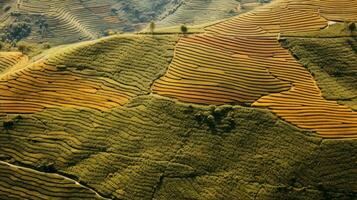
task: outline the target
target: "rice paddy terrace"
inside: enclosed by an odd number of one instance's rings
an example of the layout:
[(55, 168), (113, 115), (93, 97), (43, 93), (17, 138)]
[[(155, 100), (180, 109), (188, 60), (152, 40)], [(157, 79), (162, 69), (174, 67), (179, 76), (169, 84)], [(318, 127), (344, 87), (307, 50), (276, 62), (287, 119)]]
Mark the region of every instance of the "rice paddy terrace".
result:
[[(174, 0), (158, 0), (156, 1), (146, 0), (61, 0), (8, 0), (0, 3), (0, 30), (4, 31), (10, 25), (14, 23), (27, 23), (31, 28), (31, 33), (25, 40), (32, 42), (48, 42), (54, 45), (70, 43), (80, 41), (96, 39), (102, 36), (118, 32), (132, 32), (141, 30), (151, 21), (157, 21), (159, 26), (165, 26), (180, 25), (184, 23), (188, 23), (195, 24), (205, 22), (210, 22), (234, 16), (241, 12), (250, 10), (261, 5), (254, 0), (244, 0), (241, 4), (235, 0)], [(239, 5), (247, 5), (245, 9), (240, 10)]]
[(165, 27), (178, 25), (183, 24), (189, 24), (191, 25), (212, 22), (219, 20), (228, 18), (244, 12), (250, 11), (251, 10), (262, 5), (255, 0), (243, 0), (239, 1), (233, 0), (188, 0), (184, 1), (172, 12), (162, 16), (160, 20), (158, 20), (157, 27)]
[(8, 0), (0, 5), (4, 9), (0, 13), (0, 27), (2, 31), (6, 26), (16, 22), (25, 22), (30, 24), (32, 29), (31, 34), (26, 40), (37, 42), (42, 41), (48, 41), (53, 44), (61, 44), (74, 42), (84, 40), (96, 39), (101, 36), (106, 34), (108, 30), (117, 31), (132, 31), (139, 30), (149, 22), (168, 10), (172, 9), (178, 2), (173, 2), (166, 0), (158, 1), (154, 2), (150, 1), (131, 1), (103, 0), (99, 1), (95, 0), (88, 0), (84, 1), (76, 0), (12, 0)]
[[(200, 200), (213, 199), (355, 199), (357, 195), (356, 181), (357, 129), (357, 115), (350, 104), (339, 102), (353, 95), (354, 61), (353, 42), (347, 47), (342, 43), (353, 38), (322, 38), (326, 43), (339, 41), (347, 60), (342, 56), (328, 63), (335, 65), (324, 68), (328, 74), (330, 68), (342, 63), (344, 67), (340, 73), (347, 76), (347, 80), (333, 76), (343, 89), (337, 98), (330, 98), (330, 85), (316, 76), (312, 76), (313, 68), (326, 65), (313, 50), (304, 48), (303, 43), (316, 42), (317, 38), (279, 38), (279, 36), (294, 32), (306, 34), (326, 28), (329, 21), (357, 20), (357, 2), (353, 0), (340, 1), (336, 7), (336, 1), (278, 0), (255, 10), (206, 27), (204, 33), (181, 36), (177, 34), (123, 34), (54, 48), (34, 58), (15, 52), (0, 53), (0, 199), (196, 199)], [(327, 45), (320, 49), (322, 55), (333, 57), (334, 48)]]
[(314, 79), (306, 68), (296, 61), (286, 49), (282, 48), (278, 40), (278, 34), (293, 31), (300, 32), (317, 30), (326, 27), (328, 22), (341, 20), (338, 14), (342, 12), (347, 19), (357, 19), (356, 12), (345, 13), (344, 7), (357, 8), (356, 1), (346, 1), (343, 7), (334, 9), (334, 14), (330, 8), (334, 1), (277, 1), (267, 6), (207, 28), (205, 34), (191, 36), (181, 39), (176, 49), (176, 55), (165, 76), (156, 81), (153, 87), (154, 93), (176, 98), (185, 102), (219, 105), (226, 104), (247, 104), (257, 107), (267, 107), (283, 119), (299, 127), (315, 130), (323, 137), (356, 137), (357, 131), (357, 113), (352, 111), (350, 107), (340, 105), (335, 101), (329, 101), (323, 98), (321, 92)]

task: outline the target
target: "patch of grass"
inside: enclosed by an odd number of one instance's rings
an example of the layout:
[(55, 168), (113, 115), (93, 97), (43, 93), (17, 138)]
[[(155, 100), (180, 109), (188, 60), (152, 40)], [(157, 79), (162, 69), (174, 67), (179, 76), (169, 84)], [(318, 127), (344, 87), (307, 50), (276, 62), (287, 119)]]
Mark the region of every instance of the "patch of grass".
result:
[[(106, 196), (119, 199), (193, 199), (216, 199), (217, 195), (225, 199), (233, 199), (238, 196), (249, 198), (257, 195), (263, 198), (277, 199), (287, 194), (292, 198), (304, 196), (306, 199), (323, 197), (323, 192), (327, 190), (332, 197), (346, 197), (353, 192), (352, 186), (357, 177), (350, 171), (354, 169), (354, 157), (348, 155), (356, 155), (356, 143), (346, 140), (323, 142), (312, 133), (300, 130), (282, 121), (266, 110), (228, 106), (210, 107), (182, 104), (161, 97), (148, 95), (136, 98), (124, 107), (118, 107), (106, 112), (100, 112), (89, 109), (80, 109), (53, 108), (31, 115), (25, 115), (6, 135), (0, 128), (0, 150), (4, 158), (8, 158), (10, 162), (26, 163), (37, 170), (43, 170), (50, 164), (58, 172), (77, 179)], [(235, 125), (229, 132), (221, 131), (221, 124), (228, 116)], [(207, 113), (207, 123), (197, 122), (197, 116), (201, 113)], [(211, 128), (211, 123), (217, 123), (215, 129)], [(12, 187), (11, 191), (16, 194), (17, 189)], [(309, 190), (299, 190), (299, 188), (309, 188)], [(261, 186), (266, 189), (260, 191)], [(332, 182), (330, 177), (335, 177)]]
[(345, 22), (344, 23), (340, 22), (331, 25), (321, 30), (309, 32), (295, 32), (283, 33), (282, 37), (301, 37), (320, 38), (326, 38), (345, 37), (356, 37), (357, 35), (357, 31), (351, 31), (349, 28), (349, 23)]
[(332, 100), (337, 100), (355, 109), (357, 109), (357, 51), (357, 39), (352, 37), (346, 38), (289, 38), (284, 41), (283, 45), (290, 50), (295, 57), (306, 67), (308, 68), (314, 77), (322, 91), (325, 98)]

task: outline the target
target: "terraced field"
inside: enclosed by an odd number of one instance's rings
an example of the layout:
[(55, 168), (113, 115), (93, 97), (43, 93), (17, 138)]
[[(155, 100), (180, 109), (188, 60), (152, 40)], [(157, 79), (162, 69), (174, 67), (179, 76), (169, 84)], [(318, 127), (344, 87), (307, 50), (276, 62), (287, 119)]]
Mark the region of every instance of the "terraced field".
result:
[(53, 45), (64, 44), (86, 40), (96, 39), (104, 35), (125, 31), (130, 32), (142, 30), (151, 21), (157, 21), (157, 27), (164, 27), (178, 25), (185, 23), (195, 24), (205, 22), (210, 22), (227, 18), (252, 9), (261, 5), (251, 0), (243, 0), (242, 5), (249, 4), (253, 5), (241, 10), (237, 1), (233, 0), (177, 0), (173, 1), (169, 0), (158, 0), (154, 2), (150, 0), (104, 0), (100, 1), (94, 0), (88, 0), (84, 1), (78, 0), (9, 0), (0, 4), (0, 28), (1, 32), (5, 31), (8, 26), (16, 22), (24, 22), (30, 24), (32, 30), (30, 36), (25, 39), (31, 42), (48, 42)]
[[(317, 32), (326, 28), (329, 20), (354, 19), (357, 12), (341, 14), (343, 6), (331, 10), (332, 1), (306, 0), (278, 0), (251, 12), (209, 26), (200, 34), (124, 34), (53, 48), (34, 58), (30, 58), (20, 53), (0, 53), (0, 199), (112, 199), (116, 200), (177, 199), (217, 200), (222, 199), (314, 199), (318, 200), (333, 199), (351, 200), (357, 197), (356, 179), (357, 157), (357, 115), (349, 105), (327, 97), (329, 86), (313, 73), (312, 68), (321, 66), (328, 73), (336, 69), (335, 64), (344, 67), (338, 72), (354, 79), (355, 42), (347, 43), (353, 38), (281, 38), (284, 34)], [(62, 16), (68, 16), (68, 23), (83, 28), (80, 34), (89, 36), (92, 29), (69, 15), (66, 10), (56, 10)], [(81, 5), (92, 2), (91, 12), (102, 13), (107, 7), (94, 7), (96, 1), (83, 1)], [(354, 84), (346, 79), (340, 84), (353, 94)], [(25, 9), (44, 9), (54, 1)], [(354, 0), (342, 1), (354, 11)], [(82, 7), (72, 2), (71, 6), (78, 14)], [(307, 43), (316, 45), (311, 49), (305, 47)], [(329, 46), (329, 42), (336, 44), (336, 48)], [(326, 60), (321, 55), (332, 57)], [(350, 94), (338, 90), (345, 96)], [(307, 60), (300, 60), (301, 54)], [(320, 42), (327, 44), (319, 46)]]
[(98, 0), (88, 0), (84, 1), (78, 0), (13, 0), (0, 5), (3, 9), (9, 6), (10, 9), (6, 12), (0, 12), (0, 29), (3, 33), (7, 26), (16, 22), (25, 22), (30, 24), (32, 30), (30, 36), (26, 38), (27, 41), (36, 42), (41, 42), (46, 41), (54, 45), (70, 43), (85, 40), (96, 39), (111, 32), (131, 31), (136, 31), (142, 29), (149, 22), (173, 7), (179, 2), (174, 2), (163, 0), (154, 2), (150, 1), (128, 1), (106, 0), (96, 1)]
[[(249, 104), (260, 107), (267, 107), (283, 119), (299, 127), (314, 130), (324, 137), (357, 137), (357, 114), (348, 107), (340, 105), (334, 101), (328, 101), (323, 98), (321, 93), (309, 71), (296, 61), (287, 50), (283, 49), (277, 40), (276, 34), (293, 31), (300, 32), (319, 30), (327, 25), (327, 20), (319, 15), (319, 11), (328, 8), (327, 4), (314, 1), (304, 5), (304, 1), (275, 1), (273, 3), (248, 13), (207, 28), (204, 34), (185, 37), (181, 39), (177, 47), (175, 57), (166, 75), (153, 84), (153, 91), (158, 94), (176, 98), (185, 102), (220, 105), (229, 103), (234, 104)], [(340, 20), (331, 16), (330, 20)], [(340, 12), (337, 8), (336, 15)], [(351, 13), (349, 17), (354, 17)]]
[[(30, 64), (24, 68), (13, 73), (3, 75), (0, 80), (1, 95), (0, 104), (0, 113), (33, 113), (49, 107), (58, 107), (56, 106), (79, 108), (89, 108), (96, 109), (100, 111), (123, 105), (132, 97), (149, 93), (150, 86), (153, 80), (163, 74), (171, 58), (176, 36), (150, 37), (135, 36), (131, 37), (119, 36), (93, 42), (87, 42), (71, 46), (53, 54), (46, 59), (42, 59)], [(141, 59), (134, 61), (139, 55)], [(136, 54), (129, 55), (129, 52)], [(8, 61), (3, 58), (4, 62)], [(149, 51), (141, 51), (144, 49)]]
[(315, 79), (323, 94), (324, 98), (331, 100), (336, 100), (340, 103), (348, 105), (355, 110), (357, 109), (357, 86), (356, 82), (357, 74), (357, 56), (356, 52), (357, 48), (357, 44), (356, 39), (352, 37), (334, 38), (323, 37), (321, 38), (308, 38), (309, 34), (304, 38), (297, 38), (293, 37), (289, 38), (284, 42), (284, 46), (290, 50), (299, 61), (308, 67), (309, 71), (313, 74)]
[(233, 0), (185, 0), (174, 10), (167, 14), (162, 17), (162, 19), (158, 20), (157, 26), (162, 27), (175, 26), (183, 24), (188, 24), (192, 25), (197, 24), (212, 22), (223, 19), (231, 17), (243, 12), (246, 12), (256, 7), (261, 6), (253, 0), (244, 0), (240, 2)]
[[(1, 199), (16, 199), (20, 198), (27, 199), (104, 199), (98, 194), (94, 191), (90, 189), (80, 185), (79, 183), (65, 177), (62, 177), (56, 174), (51, 174), (40, 172), (26, 168), (20, 167), (13, 165), (0, 161), (0, 191)], [(13, 189), (15, 188), (19, 188), (19, 190)]]
[(24, 65), (28, 62), (28, 57), (19, 52), (0, 52), (0, 73), (5, 73), (5, 71), (14, 70)]
[[(40, 171), (64, 175), (98, 192), (101, 196), (112, 199), (235, 199), (244, 198), (275, 199), (301, 197), (322, 199), (327, 198), (350, 199), (357, 194), (354, 184), (357, 177), (355, 173), (356, 143), (351, 140), (324, 140), (313, 136), (311, 132), (304, 132), (282, 121), (267, 111), (240, 107), (203, 107), (178, 103), (155, 95), (137, 97), (125, 106), (102, 112), (92, 109), (52, 108), (30, 115), (21, 115), (9, 130), (0, 129), (0, 158), (4, 161), (31, 168)], [(37, 191), (46, 196), (46, 191), (40, 188), (49, 188), (56, 179), (45, 182)], [(4, 193), (19, 195), (23, 187), (13, 187)], [(208, 115), (215, 116), (215, 127), (206, 120)], [(18, 176), (16, 172), (6, 170), (6, 176)], [(62, 188), (57, 188), (65, 195), (71, 194)], [(42, 174), (43, 181), (53, 174)], [(83, 196), (89, 195), (91, 191), (83, 192)], [(15, 181), (8, 184), (19, 184)]]

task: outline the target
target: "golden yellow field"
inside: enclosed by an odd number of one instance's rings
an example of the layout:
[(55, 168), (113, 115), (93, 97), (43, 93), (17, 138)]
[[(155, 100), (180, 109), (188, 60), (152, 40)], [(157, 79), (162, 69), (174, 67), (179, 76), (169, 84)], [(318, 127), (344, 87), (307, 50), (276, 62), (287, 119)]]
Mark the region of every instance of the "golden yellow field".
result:
[(296, 61), (287, 50), (283, 49), (278, 40), (281, 34), (288, 32), (305, 32), (318, 30), (326, 27), (329, 20), (352, 20), (357, 18), (357, 12), (352, 11), (357, 9), (357, 4), (353, 1), (346, 1), (342, 3), (346, 6), (331, 9), (335, 1), (295, 1), (279, 0), (248, 13), (206, 28), (206, 32), (200, 35), (188, 36), (181, 39), (176, 47), (174, 59), (165, 76), (154, 83), (153, 91), (158, 94), (176, 98), (185, 102), (220, 105), (225, 104), (250, 104), (257, 107), (267, 107), (283, 119), (301, 128), (311, 129), (318, 132), (322, 137), (357, 137), (357, 113), (345, 106), (340, 105), (336, 102), (325, 100), (309, 71)]

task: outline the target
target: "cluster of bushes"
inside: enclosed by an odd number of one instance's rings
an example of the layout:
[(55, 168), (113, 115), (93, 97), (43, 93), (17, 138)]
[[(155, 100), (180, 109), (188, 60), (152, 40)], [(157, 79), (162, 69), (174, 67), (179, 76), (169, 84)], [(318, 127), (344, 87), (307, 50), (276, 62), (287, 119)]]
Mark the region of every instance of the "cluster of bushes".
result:
[(120, 33), (115, 30), (109, 29), (105, 29), (107, 30), (103, 30), (102, 33), (103, 36), (109, 36), (118, 34)]
[(17, 42), (26, 37), (29, 36), (32, 30), (31, 24), (30, 24), (26, 22), (14, 22), (6, 27), (4, 31), (4, 34), (2, 38), (2, 41), (9, 42)]
[(4, 121), (3, 123), (3, 127), (6, 131), (7, 130), (13, 129), (13, 128), (17, 122), (18, 123), (20, 120), (24, 119), (19, 115), (16, 116), (11, 118)]
[(212, 132), (218, 133), (222, 132), (223, 133), (227, 133), (233, 130), (236, 126), (235, 120), (233, 114), (234, 116), (233, 108), (230, 106), (223, 106), (217, 107), (212, 105), (208, 111), (204, 111), (198, 112), (195, 115), (195, 120), (201, 125), (207, 125)]

